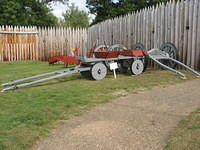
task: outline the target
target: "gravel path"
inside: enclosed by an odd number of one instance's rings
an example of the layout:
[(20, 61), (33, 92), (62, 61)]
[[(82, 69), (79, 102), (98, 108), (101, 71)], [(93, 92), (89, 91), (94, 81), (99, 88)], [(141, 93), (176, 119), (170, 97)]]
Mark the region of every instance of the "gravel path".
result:
[(175, 85), (165, 88), (156, 88), (150, 91), (147, 91), (143, 93), (135, 94), (120, 98), (109, 103), (94, 108), (90, 111), (85, 113), (81, 116), (68, 120), (62, 126), (51, 133), (48, 138), (45, 139), (33, 147), (33, 150), (162, 150), (166, 140), (170, 132), (177, 124), (183, 116), (187, 115), (192, 111), (200, 107), (200, 79), (196, 80), (190, 81), (181, 84)]

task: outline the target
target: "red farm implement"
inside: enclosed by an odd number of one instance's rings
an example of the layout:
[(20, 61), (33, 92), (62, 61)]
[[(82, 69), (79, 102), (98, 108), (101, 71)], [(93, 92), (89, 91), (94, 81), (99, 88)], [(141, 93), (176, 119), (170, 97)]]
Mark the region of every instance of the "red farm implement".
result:
[[(53, 63), (57, 61), (62, 61), (66, 63), (76, 64), (78, 66), (53, 72), (38, 75), (17, 80), (2, 84), (2, 86), (6, 86), (13, 85), (13, 86), (3, 89), (2, 92), (16, 89), (43, 82), (63, 77), (72, 74), (77, 73), (81, 73), (82, 76), (90, 78), (94, 80), (101, 80), (106, 77), (108, 71), (115, 71), (117, 69), (118, 72), (125, 73), (130, 69), (131, 73), (134, 75), (138, 75), (143, 73), (146, 68), (148, 63), (148, 59), (152, 60), (163, 68), (171, 71), (184, 78), (186, 78), (184, 74), (174, 69), (177, 63), (178, 64), (187, 69), (198, 76), (200, 76), (200, 73), (180, 62), (176, 60), (179, 57), (177, 56), (178, 52), (175, 46), (170, 43), (166, 43), (161, 46), (161, 48), (155, 48), (148, 51), (144, 51), (144, 47), (142, 44), (138, 44), (132, 49), (127, 49), (125, 46), (118, 44), (113, 45), (109, 47), (105, 45), (101, 45), (90, 51), (89, 57), (71, 56), (56, 56), (52, 57), (49, 61)], [(19, 84), (18, 83), (27, 81), (39, 78), (45, 77), (50, 75), (50, 77), (45, 78), (25, 83)], [(113, 66), (115, 66), (115, 69), (113, 70)]]
[(70, 54), (71, 52), (71, 56), (53, 56), (48, 59), (49, 64), (53, 64), (57, 62), (62, 62), (67, 65), (69, 64), (73, 64), (78, 65), (80, 64), (80, 62), (76, 60), (76, 56), (78, 56), (78, 50), (76, 47), (75, 49), (71, 49)]

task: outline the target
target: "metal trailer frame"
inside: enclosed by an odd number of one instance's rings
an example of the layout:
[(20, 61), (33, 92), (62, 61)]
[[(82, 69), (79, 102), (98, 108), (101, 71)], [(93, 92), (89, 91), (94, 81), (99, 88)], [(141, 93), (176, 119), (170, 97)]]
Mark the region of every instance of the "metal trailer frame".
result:
[[(84, 72), (91, 71), (92, 67), (96, 64), (101, 63), (105, 64), (105, 65), (109, 70), (109, 63), (117, 61), (124, 60), (134, 61), (140, 59), (142, 59), (146, 56), (120, 56), (117, 58), (110, 58), (106, 59), (102, 58), (93, 58), (77, 57), (77, 60), (82, 62), (82, 64), (78, 66), (71, 68), (61, 70), (53, 72), (46, 73), (38, 75), (25, 78), (8, 82), (8, 83), (1, 84), (1, 86), (10, 86), (12, 87), (4, 88), (1, 92), (12, 90), (13, 90), (36, 84), (47, 81), (63, 77), (69, 75), (73, 74), (78, 73)], [(46, 78), (45, 78), (29, 82), (25, 83), (24, 83), (21, 82), (29, 81), (35, 79), (41, 78), (44, 77), (48, 77)], [(22, 84), (17, 84), (19, 83), (23, 83)], [(51, 76), (49, 77), (46, 76)]]
[[(2, 90), (1, 92), (4, 92), (9, 90), (13, 90), (24, 87), (32, 85), (43, 82), (59, 78), (72, 74), (84, 71), (86, 71), (90, 70), (90, 67), (84, 67), (76, 66), (78, 67), (63, 70), (47, 73), (43, 74), (30, 77), (25, 78), (18, 80), (13, 81), (0, 85), (2, 86), (6, 86), (15, 85), (10, 87), (9, 87)], [(51, 75), (56, 75), (54, 76), (53, 76), (46, 78), (30, 82), (16, 85), (14, 84), (30, 80), (39, 78), (49, 76)]]
[(162, 67), (175, 73), (185, 79), (187, 77), (184, 74), (166, 65), (159, 60), (169, 60), (180, 65), (181, 66), (185, 68), (194, 74), (198, 76), (196, 77), (200, 77), (200, 73), (196, 71), (192, 68), (182, 63), (181, 62), (174, 59), (169, 56), (168, 53), (165, 52), (160, 50), (161, 49), (154, 48), (156, 49), (151, 49), (151, 50), (147, 52), (150, 59), (151, 59), (155, 62)]

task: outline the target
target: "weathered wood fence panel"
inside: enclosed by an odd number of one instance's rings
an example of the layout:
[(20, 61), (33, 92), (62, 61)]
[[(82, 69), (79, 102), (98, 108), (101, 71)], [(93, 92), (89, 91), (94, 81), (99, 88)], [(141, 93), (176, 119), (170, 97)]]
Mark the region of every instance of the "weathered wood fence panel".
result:
[(19, 27), (3, 26), (5, 27), (0, 27), (0, 61), (7, 61), (26, 60), (38, 60), (38, 55), (37, 51), (38, 51), (37, 47), (37, 43), (36, 28), (34, 27)]
[(47, 61), (50, 56), (61, 55), (65, 55), (69, 54), (70, 48), (77, 48), (79, 49), (79, 53), (82, 57), (86, 52), (87, 46), (87, 29), (78, 29), (58, 27), (46, 27), (42, 28), (30, 27), (19, 27), (7, 26), (4, 26), (0, 27), (0, 61), (7, 61), (30, 60), (38, 60)]
[(57, 55), (63, 55), (61, 56), (67, 55), (69, 54), (70, 48), (78, 48), (79, 50), (79, 55), (83, 56), (86, 51), (87, 47), (86, 48), (87, 42), (87, 29), (75, 29), (71, 28), (55, 27), (50, 27), (48, 28), (40, 28), (38, 29), (39, 33), (38, 37), (39, 37), (39, 60), (47, 60), (49, 57)]
[[(109, 45), (116, 44), (116, 43), (125, 45), (129, 48), (133, 48), (134, 44), (138, 43), (143, 43), (146, 49), (148, 50), (155, 47), (160, 47), (163, 43), (170, 42), (175, 44), (179, 51), (179, 60), (196, 69), (200, 70), (200, 0), (182, 0), (175, 2), (176, 1), (169, 2), (166, 4), (161, 3), (161, 4), (154, 7), (146, 8), (138, 12), (134, 13), (108, 20), (99, 24), (92, 26), (88, 31), (88, 47), (91, 47), (95, 45), (106, 43)], [(111, 27), (112, 30), (110, 30), (110, 25)]]

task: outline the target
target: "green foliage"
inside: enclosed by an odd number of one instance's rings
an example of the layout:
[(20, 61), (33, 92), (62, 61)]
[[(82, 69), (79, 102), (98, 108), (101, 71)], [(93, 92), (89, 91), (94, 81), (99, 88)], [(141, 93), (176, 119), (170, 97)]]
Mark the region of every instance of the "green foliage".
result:
[(93, 22), (92, 24), (96, 24), (97, 23), (105, 20), (108, 19), (122, 15), (142, 9), (146, 7), (152, 6), (162, 2), (166, 2), (170, 0), (118, 0), (117, 2), (112, 0), (86, 0), (87, 6), (90, 11), (90, 13), (96, 15), (96, 17)]
[(89, 25), (89, 20), (88, 13), (80, 10), (72, 3), (71, 7), (70, 5), (69, 8), (65, 13), (66, 14), (63, 14), (64, 19), (62, 23), (60, 24), (67, 27), (75, 27), (73, 28), (82, 27), (88, 27)]
[(50, 8), (47, 7), (47, 3), (36, 0), (0, 0), (0, 25), (24, 25), (29, 26), (27, 25), (44, 26), (51, 26), (56, 25), (57, 21), (57, 18), (49, 11), (51, 11)]
[(60, 2), (64, 3), (70, 1), (68, 0), (38, 0), (41, 2), (49, 4), (49, 3), (54, 2)]

